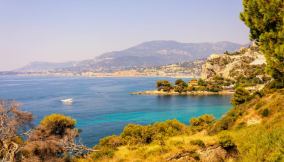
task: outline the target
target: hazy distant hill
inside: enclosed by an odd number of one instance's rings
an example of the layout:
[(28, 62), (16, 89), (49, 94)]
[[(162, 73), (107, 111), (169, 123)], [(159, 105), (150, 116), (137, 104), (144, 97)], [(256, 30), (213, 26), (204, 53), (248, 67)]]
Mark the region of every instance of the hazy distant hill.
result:
[(100, 71), (107, 71), (120, 70), (141, 67), (150, 67), (163, 65), (175, 63), (179, 62), (194, 61), (192, 60), (207, 58), (210, 54), (215, 53), (222, 53), (226, 51), (234, 51), (240, 48), (241, 46), (240, 44), (229, 42), (205, 43), (181, 43), (174, 41), (150, 41), (138, 45), (125, 50), (106, 53), (99, 56), (93, 59), (81, 61), (82, 62), (56, 63), (33, 63), (20, 69), (22, 71), (40, 71), (53, 70), (76, 71), (87, 71), (91, 70)]
[(33, 62), (21, 68), (15, 70), (15, 71), (24, 72), (31, 72), (44, 71), (48, 71), (52, 70), (59, 69), (69, 68), (77, 65), (77, 62), (69, 62), (59, 63), (43, 62)]

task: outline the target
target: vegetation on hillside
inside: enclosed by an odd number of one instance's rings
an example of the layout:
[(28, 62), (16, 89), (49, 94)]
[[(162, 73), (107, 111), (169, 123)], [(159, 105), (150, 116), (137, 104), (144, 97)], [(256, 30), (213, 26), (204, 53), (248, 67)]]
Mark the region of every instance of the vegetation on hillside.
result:
[[(172, 137), (173, 134), (162, 134), (162, 140), (156, 143), (152, 138), (161, 133), (153, 126), (128, 126), (127, 129), (127, 142), (122, 142), (120, 146), (113, 148), (109, 148), (105, 141), (116, 141), (109, 138), (103, 139), (97, 147), (102, 148), (112, 149), (112, 153), (106, 155), (95, 153), (90, 155), (85, 161), (173, 161), (177, 160), (184, 161), (278, 161), (284, 161), (284, 155), (283, 151), (284, 145), (284, 110), (283, 112), (284, 89), (282, 89), (284, 81), (284, 48), (283, 44), (284, 40), (283, 19), (284, 12), (283, 8), (284, 4), (284, 0), (243, 0), (244, 10), (241, 14), (241, 18), (250, 29), (252, 39), (256, 41), (260, 48), (266, 56), (269, 72), (274, 80), (261, 91), (250, 92), (243, 88), (248, 85), (248, 79), (250, 83), (257, 84), (264, 80), (258, 80), (254, 77), (249, 78), (241, 76), (237, 78), (236, 91), (232, 99), (233, 107), (228, 113), (219, 120), (215, 121), (213, 117), (208, 115), (191, 119), (189, 126), (183, 126), (188, 131), (180, 131)], [(174, 88), (169, 81), (158, 81), (157, 86), (158, 90), (169, 91), (173, 89), (178, 92), (183, 92), (185, 88), (193, 90), (198, 86), (208, 87), (209, 82), (201, 80), (192, 86), (183, 82), (182, 80), (176, 80)], [(248, 76), (256, 75), (264, 71), (258, 67), (251, 71), (248, 71)], [(125, 138), (125, 131), (120, 136), (111, 136), (116, 139), (121, 139)], [(213, 84), (219, 82), (223, 84), (223, 79), (216, 77)], [(141, 142), (128, 143), (128, 141), (138, 141), (145, 141)], [(156, 130), (152, 135), (148, 130)]]
[[(18, 106), (13, 108), (13, 112), (18, 115), (9, 117), (5, 120), (14, 123), (16, 118), (22, 124), (13, 130), (19, 130), (14, 132), (13, 137), (1, 141), (2, 150), (0, 155), (2, 159), (10, 156), (10, 160), (23, 161), (111, 161), (177, 161), (175, 160), (185, 161), (280, 161), (284, 160), (283, 147), (284, 149), (284, 110), (284, 89), (276, 90), (266, 88), (262, 91), (254, 94), (249, 94), (250, 99), (237, 105), (224, 116), (220, 120), (216, 120), (212, 115), (203, 115), (199, 117), (190, 119), (189, 124), (183, 124), (176, 120), (171, 120), (163, 122), (159, 122), (148, 125), (130, 124), (126, 126), (120, 135), (115, 135), (103, 138), (93, 149), (89, 149), (80, 145), (75, 142), (75, 138), (79, 135), (79, 131), (75, 127), (76, 121), (69, 117), (57, 114), (53, 114), (46, 117), (40, 122), (40, 124), (27, 133), (27, 138), (22, 138), (23, 134), (19, 134), (18, 131), (24, 129), (31, 120), (31, 114), (20, 111)], [(10, 110), (11, 106), (7, 108), (6, 104), (2, 104), (2, 112)], [(19, 148), (9, 147), (4, 147), (8, 144), (16, 146)], [(2, 128), (9, 130), (10, 123)], [(0, 134), (2, 138), (6, 131), (1, 131)], [(18, 119), (24, 119), (25, 123)], [(24, 115), (19, 117), (22, 112)], [(11, 152), (15, 154), (6, 154)]]
[(177, 79), (174, 84), (166, 80), (158, 80), (156, 83), (157, 90), (160, 91), (168, 92), (172, 91), (180, 93), (180, 94), (188, 92), (200, 91), (217, 92), (221, 91), (225, 89), (232, 89), (234, 81), (218, 76), (217, 76), (212, 79), (213, 80), (209, 80), (197, 79), (199, 80), (193, 79), (187, 83), (181, 79)]
[[(250, 92), (243, 88), (243, 78), (237, 81), (236, 92), (232, 98), (233, 108), (219, 120), (210, 115), (205, 115), (190, 119), (189, 125), (173, 120), (146, 125), (130, 124), (126, 126), (121, 134), (107, 137), (100, 140), (99, 144), (90, 149), (75, 142), (79, 134), (79, 130), (75, 127), (76, 121), (70, 117), (58, 114), (53, 114), (45, 117), (39, 125), (26, 132), (27, 128), (31, 128), (32, 114), (20, 110), (19, 105), (13, 102), (0, 102), (0, 157), (2, 161), (76, 161), (80, 162), (97, 161), (135, 161), (139, 162), (146, 161), (156, 162), (165, 161), (208, 161), (212, 162), (227, 161), (240, 161), (249, 162), (256, 161), (273, 162), (284, 161), (284, 91), (283, 87), (284, 79), (284, 30), (283, 26), (284, 0), (243, 0), (244, 10), (241, 14), (241, 18), (250, 29), (251, 38), (256, 41), (266, 57), (268, 64), (267, 68), (274, 80), (267, 85), (260, 91)], [(168, 80), (157, 81), (157, 89), (169, 92), (173, 90), (179, 92), (200, 90), (217, 91), (234, 83), (216, 75), (212, 82), (203, 80), (194, 80), (188, 84), (179, 78), (173, 86)], [(263, 70), (256, 67), (256, 71)]]
[(236, 87), (252, 87), (262, 85), (268, 83), (271, 79), (271, 77), (265, 73), (266, 62), (262, 54), (259, 50), (259, 47), (254, 44), (247, 48), (242, 48), (238, 51), (232, 53), (226, 52), (222, 55), (213, 55), (209, 57), (203, 67), (202, 72), (202, 78), (208, 81), (214, 81), (218, 82), (219, 80), (215, 78), (229, 79), (232, 85)]
[(111, 136), (103, 138), (94, 148), (100, 151), (89, 154), (86, 158), (78, 158), (74, 161), (147, 161), (151, 162), (166, 161), (222, 161), (284, 161), (284, 156), (283, 152), (284, 144), (284, 110), (283, 112), (284, 104), (284, 89), (278, 90), (265, 89), (265, 95), (256, 95), (250, 100), (236, 106), (223, 117), (219, 120), (215, 120), (213, 116), (206, 114), (200, 117), (191, 119), (189, 125), (183, 124), (175, 120), (160, 122), (149, 125), (128, 124), (120, 135), (116, 136)]

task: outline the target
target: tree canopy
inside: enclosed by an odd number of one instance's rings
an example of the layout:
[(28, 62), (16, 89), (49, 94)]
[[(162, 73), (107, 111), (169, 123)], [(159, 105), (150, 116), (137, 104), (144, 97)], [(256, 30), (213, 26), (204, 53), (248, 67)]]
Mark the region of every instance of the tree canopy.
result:
[(265, 54), (267, 62), (267, 70), (276, 81), (283, 83), (284, 81), (284, 25), (283, 27), (284, 21), (284, 0), (243, 0), (243, 6), (244, 10), (240, 15), (241, 20), (250, 28), (250, 38), (256, 42), (259, 46), (261, 51)]
[(239, 87), (241, 88), (237, 88), (234, 94), (232, 100), (231, 98), (231, 103), (236, 106), (236, 105), (240, 105), (240, 104), (244, 103), (249, 100), (250, 94), (248, 91), (243, 88)]
[(169, 81), (165, 80), (159, 80), (156, 82), (156, 86), (159, 91), (161, 90), (166, 91), (170, 91), (172, 87), (171, 83)]

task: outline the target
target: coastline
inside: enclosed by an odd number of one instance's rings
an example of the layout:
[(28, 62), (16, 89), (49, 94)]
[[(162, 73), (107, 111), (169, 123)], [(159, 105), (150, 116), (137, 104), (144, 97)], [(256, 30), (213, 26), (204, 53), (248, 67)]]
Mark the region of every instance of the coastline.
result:
[(128, 94), (137, 95), (149, 95), (166, 96), (200, 96), (217, 95), (230, 95), (234, 94), (234, 91), (229, 90), (225, 90), (217, 92), (201, 91), (196, 91), (186, 92), (180, 93), (172, 91), (171, 92), (167, 92), (155, 90), (147, 90), (145, 91), (131, 92)]
[[(113, 78), (111, 77), (120, 78), (125, 78), (129, 77), (138, 78), (144, 78), (159, 77), (176, 78), (199, 78), (200, 76), (182, 75), (141, 75), (123, 75), (111, 73), (99, 73), (95, 75), (75, 74), (18, 74), (8, 75), (11, 76), (16, 76), (33, 77), (78, 77), (95, 78)], [(6, 75), (1, 75), (0, 73), (0, 76), (8, 76)]]

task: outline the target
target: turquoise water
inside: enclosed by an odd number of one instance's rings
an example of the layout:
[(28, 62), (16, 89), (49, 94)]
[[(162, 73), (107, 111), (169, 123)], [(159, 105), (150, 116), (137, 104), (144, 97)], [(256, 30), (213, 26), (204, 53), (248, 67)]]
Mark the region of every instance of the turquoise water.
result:
[[(89, 78), (35, 77), (8, 77), (0, 76), (0, 99), (12, 99), (22, 103), (22, 109), (33, 112), (35, 116), (35, 123), (37, 123), (46, 115), (53, 113), (59, 113), (71, 116), (77, 120), (77, 125), (82, 131), (81, 137), (83, 142), (89, 146), (96, 144), (101, 137), (114, 134), (119, 134), (125, 125), (129, 123), (149, 124), (158, 121), (164, 121), (170, 119), (177, 119), (182, 122), (188, 124), (190, 118), (199, 116), (206, 113), (212, 114), (219, 119), (231, 106), (229, 101), (231, 96), (148, 96), (132, 95), (128, 92), (148, 90), (155, 88), (155, 81), (162, 78)], [(59, 101), (66, 98), (73, 98), (74, 102), (71, 106), (64, 105)], [(170, 77), (165, 79), (174, 81)]]

